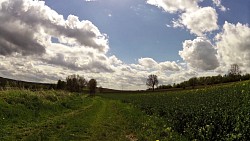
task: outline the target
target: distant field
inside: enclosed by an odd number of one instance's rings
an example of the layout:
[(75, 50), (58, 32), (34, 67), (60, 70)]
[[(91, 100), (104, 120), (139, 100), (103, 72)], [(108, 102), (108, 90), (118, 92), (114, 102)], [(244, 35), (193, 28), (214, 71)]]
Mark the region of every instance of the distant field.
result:
[(125, 103), (129, 103), (140, 109), (150, 116), (158, 117), (164, 121), (164, 125), (159, 125), (159, 128), (163, 126), (170, 130), (177, 132), (190, 140), (250, 140), (250, 81), (244, 81), (246, 82), (232, 83), (228, 85), (211, 87), (202, 89), (181, 91), (169, 92), (142, 93), (110, 94), (103, 94), (102, 97), (119, 100)]

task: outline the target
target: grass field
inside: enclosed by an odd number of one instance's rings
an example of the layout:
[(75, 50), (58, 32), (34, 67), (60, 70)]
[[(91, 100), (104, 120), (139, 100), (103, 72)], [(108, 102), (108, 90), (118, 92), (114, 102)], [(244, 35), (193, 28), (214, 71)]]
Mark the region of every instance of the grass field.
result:
[[(60, 91), (46, 91), (34, 92), (22, 90), (9, 90), (0, 92), (0, 140), (63, 140), (67, 141), (72, 140), (79, 140), (94, 141), (101, 140), (106, 141), (115, 140), (120, 141), (151, 140), (156, 140), (158, 135), (163, 133), (161, 129), (157, 129), (157, 125), (162, 124), (161, 120), (155, 117), (151, 117), (130, 105), (122, 103), (116, 100), (105, 99), (97, 96), (93, 98), (86, 95), (82, 95)], [(169, 134), (174, 134), (170, 137), (180, 138), (169, 130)]]
[(250, 81), (235, 83), (227, 85), (195, 90), (177, 91), (173, 92), (137, 93), (102, 94), (95, 97), (88, 97), (88, 95), (73, 93), (62, 91), (43, 91), (33, 92), (26, 90), (12, 90), (0, 91), (0, 140), (64, 140), (66, 141), (71, 140), (96, 141), (98, 140), (109, 141), (113, 140), (118, 141), (133, 141), (176, 140), (250, 140), (250, 96)]

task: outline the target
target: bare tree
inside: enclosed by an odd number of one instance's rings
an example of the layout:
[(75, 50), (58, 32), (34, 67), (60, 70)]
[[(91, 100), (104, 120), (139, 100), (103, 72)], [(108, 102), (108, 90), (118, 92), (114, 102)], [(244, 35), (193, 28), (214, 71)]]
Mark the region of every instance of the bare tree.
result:
[(239, 64), (232, 64), (230, 69), (229, 70), (228, 74), (230, 81), (239, 81), (241, 78), (241, 71), (239, 66), (237, 65)]
[(241, 74), (241, 72), (238, 64), (232, 64), (230, 69), (229, 70), (229, 75), (232, 76), (237, 76)]
[(158, 85), (158, 80), (156, 75), (152, 74), (150, 76), (149, 74), (146, 84), (147, 86), (153, 89), (154, 92), (154, 87)]

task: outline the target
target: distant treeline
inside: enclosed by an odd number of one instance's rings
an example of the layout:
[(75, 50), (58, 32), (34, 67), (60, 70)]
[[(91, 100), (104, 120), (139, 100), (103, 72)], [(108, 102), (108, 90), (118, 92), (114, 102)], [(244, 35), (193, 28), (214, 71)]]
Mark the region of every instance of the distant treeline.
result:
[(45, 90), (56, 89), (57, 85), (57, 84), (42, 83), (28, 82), (24, 81), (16, 80), (0, 77), (0, 90), (3, 89), (1, 90), (12, 88), (28, 89), (33, 90), (41, 90), (41, 89)]
[(238, 74), (228, 74), (223, 76), (221, 75), (213, 76), (199, 77), (195, 77), (191, 78), (187, 81), (186, 81), (179, 83), (171, 85), (161, 85), (156, 88), (156, 90), (170, 89), (175, 88), (181, 88), (186, 89), (184, 88), (190, 87), (194, 88), (200, 86), (205, 86), (218, 84), (234, 82), (239, 81), (250, 80), (250, 74), (246, 74), (242, 75)]
[[(23, 89), (27, 89), (35, 91), (38, 90), (52, 90), (50, 89), (59, 90), (65, 90), (73, 92), (89, 92), (93, 94), (96, 92), (96, 87), (97, 83), (95, 79), (91, 79), (90, 81), (87, 81), (85, 78), (78, 75), (71, 75), (66, 78), (66, 81), (58, 80), (57, 84), (41, 83), (29, 82), (16, 80), (0, 77), (0, 90), (12, 89), (14, 88)], [(101, 89), (103, 88), (98, 88)]]

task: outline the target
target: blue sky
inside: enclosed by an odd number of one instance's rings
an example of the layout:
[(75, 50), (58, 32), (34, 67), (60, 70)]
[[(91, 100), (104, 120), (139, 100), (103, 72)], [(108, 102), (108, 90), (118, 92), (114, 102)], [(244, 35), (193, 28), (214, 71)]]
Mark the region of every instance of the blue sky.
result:
[(167, 28), (166, 24), (169, 24), (175, 16), (162, 11), (162, 10), (150, 5), (146, 4), (146, 1), (140, 0), (128, 0), (123, 2), (111, 0), (101, 1), (88, 2), (84, 2), (81, 0), (76, 0), (70, 3), (65, 4), (63, 1), (59, 5), (56, 1), (52, 0), (50, 1), (45, 1), (48, 5), (66, 17), (71, 14), (77, 15), (81, 20), (89, 20), (95, 24), (100, 30), (102, 32), (107, 34), (109, 38), (110, 49), (109, 54), (114, 54), (123, 61), (127, 63), (134, 63), (140, 58), (151, 57), (159, 61), (163, 61), (167, 59), (172, 61), (181, 59), (178, 55), (178, 50), (182, 49), (182, 41), (193, 37), (190, 34), (184, 30)]
[[(53, 0), (45, 0), (46, 4), (59, 13), (64, 15), (66, 17), (71, 14), (78, 16), (82, 20), (89, 20), (95, 24), (100, 30), (102, 32), (108, 34), (110, 47), (109, 54), (111, 55), (115, 55), (123, 61), (127, 63), (135, 63), (140, 58), (149, 57), (154, 59), (157, 61), (163, 61), (167, 60), (172, 61), (182, 60), (178, 53), (178, 51), (182, 49), (182, 41), (189, 39), (194, 39), (195, 35), (191, 34), (185, 29), (167, 27), (166, 25), (171, 25), (172, 18), (178, 18), (178, 14), (171, 14), (164, 11), (164, 10), (151, 5), (147, 4), (145, 0), (127, 0), (123, 1), (111, 0), (102, 0), (90, 1), (76, 0), (69, 2), (66, 0), (61, 0), (60, 2)], [(231, 23), (250, 23), (250, 2), (246, 0), (238, 0), (236, 3), (235, 0), (228, 0), (226, 1), (222, 1), (222, 5), (230, 9), (226, 12), (216, 9), (219, 15), (218, 25), (222, 26), (227, 21)], [(206, 6), (210, 6), (217, 7), (210, 1), (204, 1), (199, 5)]]
[(117, 89), (125, 89), (134, 90), (147, 88), (145, 84), (148, 75), (153, 74), (157, 75), (161, 84), (172, 84), (187, 80), (192, 77), (207, 76), (222, 74), (226, 74), (231, 64), (237, 63), (240, 67), (243, 73), (250, 73), (250, 7), (250, 0), (182, 0), (178, 1), (168, 0), (74, 0), (62, 0), (58, 1), (54, 0), (47, 0), (43, 1), (35, 0), (17, 0), (13, 1), (5, 0), (0, 0), (0, 76), (10, 78), (35, 82), (47, 82), (56, 83), (59, 78), (63, 80), (69, 75), (74, 74), (78, 74), (88, 79), (95, 78), (100, 86)]

